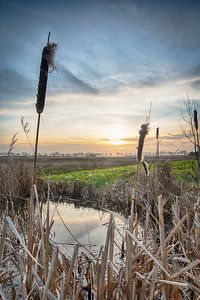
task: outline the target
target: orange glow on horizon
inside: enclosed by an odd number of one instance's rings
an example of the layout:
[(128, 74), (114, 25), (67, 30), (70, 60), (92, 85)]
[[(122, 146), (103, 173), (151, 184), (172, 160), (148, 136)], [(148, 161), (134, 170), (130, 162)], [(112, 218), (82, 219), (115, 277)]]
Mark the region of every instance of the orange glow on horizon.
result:
[(112, 139), (114, 140), (110, 140), (110, 142), (112, 145), (116, 145), (116, 146), (120, 145), (124, 145), (125, 143), (123, 140), (119, 139)]

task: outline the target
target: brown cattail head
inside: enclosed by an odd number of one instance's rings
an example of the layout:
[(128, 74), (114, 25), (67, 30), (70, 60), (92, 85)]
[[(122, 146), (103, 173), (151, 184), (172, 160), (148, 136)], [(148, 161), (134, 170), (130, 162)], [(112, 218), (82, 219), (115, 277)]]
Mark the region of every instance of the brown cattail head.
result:
[(137, 158), (138, 162), (142, 162), (143, 160), (143, 155), (142, 155), (144, 143), (145, 137), (148, 133), (149, 129), (149, 123), (146, 123), (141, 125), (141, 128), (139, 132), (140, 135), (138, 144), (137, 153)]
[(198, 131), (198, 113), (196, 109), (194, 111), (194, 122), (196, 131)]
[(159, 139), (159, 127), (157, 127), (156, 130), (156, 139)]
[(54, 62), (55, 53), (57, 45), (54, 43), (48, 43), (47, 46), (44, 47), (42, 52), (42, 56), (40, 68), (40, 72), (38, 88), (37, 100), (36, 107), (37, 113), (42, 113), (44, 108), (45, 102), (46, 91), (49, 68), (50, 67), (53, 71), (54, 67), (55, 69)]

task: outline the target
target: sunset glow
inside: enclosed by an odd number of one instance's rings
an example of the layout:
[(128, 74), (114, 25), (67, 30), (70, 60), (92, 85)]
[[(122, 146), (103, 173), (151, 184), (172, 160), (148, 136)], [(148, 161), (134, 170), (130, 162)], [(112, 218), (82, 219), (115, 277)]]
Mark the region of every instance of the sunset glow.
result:
[(114, 140), (110, 140), (110, 143), (113, 145), (118, 145), (116, 146), (120, 145), (124, 145), (126, 143), (122, 140), (118, 139), (112, 139)]
[[(7, 151), (12, 136), (17, 132), (17, 142), (14, 149), (16, 152), (31, 151), (21, 125), (20, 120), (23, 115), (30, 128), (29, 137), (34, 145), (37, 120), (35, 106), (39, 75), (41, 52), (46, 42), (48, 31), (51, 30), (51, 39), (58, 44), (55, 63), (57, 69), (49, 75), (45, 107), (41, 117), (41, 127), (39, 139), (39, 151), (43, 153), (57, 151), (65, 153), (80, 152), (117, 153), (118, 151), (135, 153), (140, 126), (144, 123), (149, 111), (149, 107), (152, 102), (150, 131), (145, 142), (145, 151), (155, 151), (155, 129), (159, 126), (162, 139), (159, 149), (174, 151), (178, 148), (184, 150), (190, 150), (190, 146), (182, 134), (179, 124), (182, 120), (181, 111), (183, 100), (189, 97), (196, 100), (200, 100), (200, 29), (200, 5), (198, 1), (169, 1), (165, 3), (161, 1), (124, 1), (83, 1), (62, 1), (57, 4), (37, 1), (28, 3), (24, 0), (20, 0), (19, 5), (13, 1), (1, 1), (1, 36), (2, 42), (0, 68), (0, 151)], [(181, 24), (185, 24), (184, 31)]]

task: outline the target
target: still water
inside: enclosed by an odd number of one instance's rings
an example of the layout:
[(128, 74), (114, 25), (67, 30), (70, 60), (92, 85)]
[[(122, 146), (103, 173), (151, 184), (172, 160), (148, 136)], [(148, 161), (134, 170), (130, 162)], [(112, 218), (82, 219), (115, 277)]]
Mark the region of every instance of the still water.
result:
[[(110, 213), (99, 210), (93, 209), (94, 208), (77, 207), (73, 204), (63, 203), (56, 203), (50, 202), (50, 215), (53, 216), (54, 224), (51, 231), (53, 240), (57, 243), (67, 248), (76, 244), (78, 239), (79, 243), (91, 248), (97, 249), (104, 245), (106, 237), (108, 223), (109, 221)], [(119, 216), (115, 216), (115, 222), (117, 227), (119, 231), (123, 232), (124, 224), (123, 217)], [(116, 232), (116, 239), (120, 242), (120, 235)], [(46, 210), (46, 206), (44, 206), (44, 211)]]

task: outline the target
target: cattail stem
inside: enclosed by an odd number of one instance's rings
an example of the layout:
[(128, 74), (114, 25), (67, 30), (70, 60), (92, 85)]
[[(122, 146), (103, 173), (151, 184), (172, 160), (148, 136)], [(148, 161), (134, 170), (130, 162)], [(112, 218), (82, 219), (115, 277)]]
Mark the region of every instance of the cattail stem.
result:
[(38, 142), (39, 136), (40, 120), (40, 116), (44, 109), (45, 104), (46, 92), (48, 76), (50, 66), (52, 72), (55, 67), (54, 64), (54, 58), (57, 45), (54, 43), (50, 43), (50, 32), (49, 32), (47, 41), (47, 45), (43, 48), (41, 62), (40, 67), (40, 71), (38, 89), (37, 99), (36, 106), (36, 110), (38, 114), (38, 118), (37, 129), (35, 147), (34, 159), (34, 163), (33, 180), (35, 180), (36, 171), (37, 157)]
[(198, 117), (198, 113), (196, 109), (194, 111), (194, 125), (196, 132), (195, 150), (195, 154), (197, 159), (198, 168), (197, 172), (198, 170), (198, 187), (200, 187), (200, 181), (199, 183), (200, 179), (200, 151), (199, 134)]
[(49, 30), (47, 41), (47, 47), (49, 43), (50, 42), (50, 38), (51, 32)]
[(158, 161), (159, 158), (159, 143), (160, 145), (159, 136), (159, 127), (157, 127), (156, 130), (156, 138), (157, 144), (156, 155)]
[(37, 126), (36, 139), (35, 144), (34, 159), (34, 169), (33, 173), (34, 174), (33, 176), (35, 181), (36, 170), (37, 162), (37, 155), (38, 147), (39, 133), (40, 123), (40, 119), (41, 113), (38, 113), (38, 119)]

